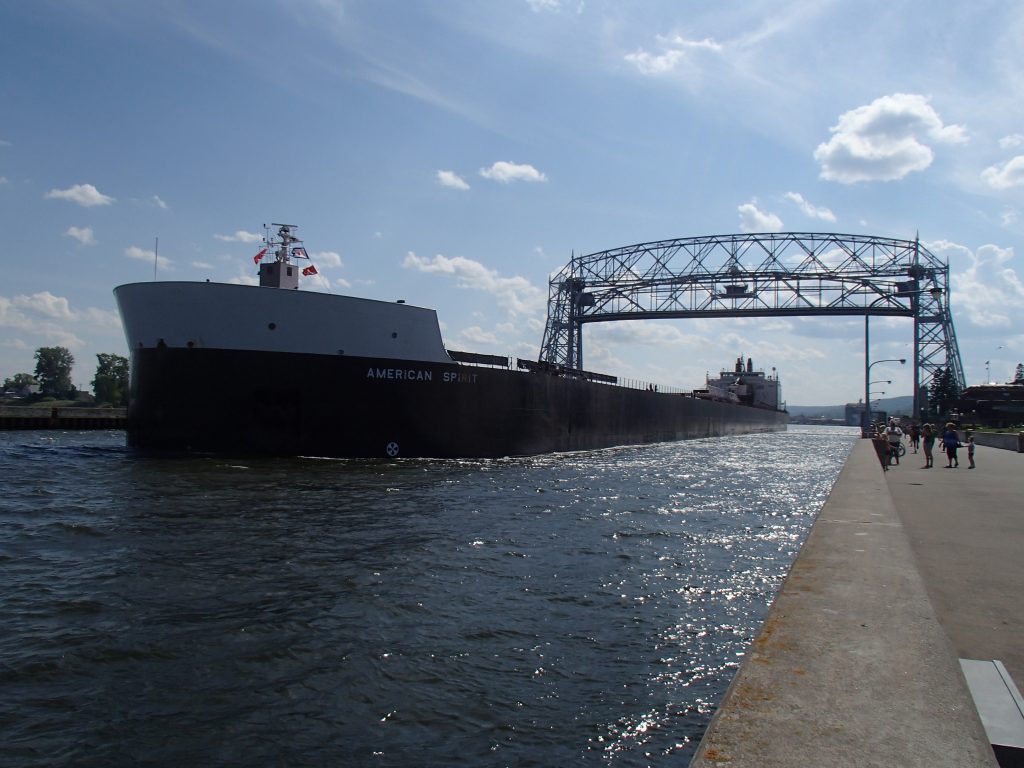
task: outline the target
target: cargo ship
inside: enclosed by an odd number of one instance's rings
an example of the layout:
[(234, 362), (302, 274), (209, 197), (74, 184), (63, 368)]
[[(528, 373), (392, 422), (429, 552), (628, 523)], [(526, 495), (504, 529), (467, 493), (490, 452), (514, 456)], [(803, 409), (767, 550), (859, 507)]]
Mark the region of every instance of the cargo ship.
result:
[(130, 393), (126, 428), (129, 447), (148, 454), (211, 453), (362, 458), (486, 458), (530, 455), (786, 429), (788, 416), (780, 404), (780, 381), (741, 360), (694, 392), (664, 392), (655, 387), (623, 386), (617, 378), (540, 362), (447, 350), (435, 310), (409, 304), (299, 290), (300, 277), (315, 273), (315, 267), (298, 264), (306, 254), (293, 225), (277, 225), (254, 260), (259, 264), (259, 285), (166, 281), (124, 284), (114, 290), (130, 353)]

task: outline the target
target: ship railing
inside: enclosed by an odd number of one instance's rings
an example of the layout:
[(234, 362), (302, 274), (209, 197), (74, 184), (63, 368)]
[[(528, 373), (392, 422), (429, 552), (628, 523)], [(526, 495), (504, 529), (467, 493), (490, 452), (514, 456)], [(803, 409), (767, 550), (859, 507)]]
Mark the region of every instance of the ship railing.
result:
[[(564, 366), (553, 363), (514, 358), (518, 369), (534, 373), (545, 373), (550, 375), (581, 379), (616, 386), (659, 393), (684, 395), (690, 397), (695, 397), (694, 392), (677, 387), (668, 387), (645, 380), (626, 378)], [(445, 350), (452, 360), (462, 364), (512, 369), (512, 357), (453, 350)]]
[(633, 389), (670, 394), (681, 394), (687, 396), (692, 396), (692, 392), (676, 387), (666, 387), (649, 381), (625, 378), (568, 367), (553, 363), (528, 360), (517, 358), (517, 367), (522, 370), (552, 375), (583, 379), (596, 382)]
[(511, 368), (511, 358), (507, 356), (502, 356), (451, 350), (445, 350), (451, 359), (457, 362), (494, 367)]

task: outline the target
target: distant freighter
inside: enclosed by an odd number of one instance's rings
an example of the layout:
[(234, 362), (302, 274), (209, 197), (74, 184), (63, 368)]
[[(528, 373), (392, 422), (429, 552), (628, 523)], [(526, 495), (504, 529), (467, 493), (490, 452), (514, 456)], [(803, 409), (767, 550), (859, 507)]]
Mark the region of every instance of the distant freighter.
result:
[(131, 355), (131, 378), (127, 430), (129, 447), (150, 453), (194, 452), (367, 458), (388, 457), (494, 457), (526, 455), (785, 429), (789, 417), (780, 407), (779, 381), (738, 360), (734, 369), (708, 381), (705, 389), (683, 394), (620, 386), (614, 377), (519, 359), (514, 369), (508, 357), (446, 351), (435, 311), (411, 305), (297, 290), (302, 269), (291, 260), (306, 255), (291, 225), (274, 225), (279, 230), (255, 259), (260, 262), (260, 286), (196, 282), (155, 282), (121, 285), (114, 290)]

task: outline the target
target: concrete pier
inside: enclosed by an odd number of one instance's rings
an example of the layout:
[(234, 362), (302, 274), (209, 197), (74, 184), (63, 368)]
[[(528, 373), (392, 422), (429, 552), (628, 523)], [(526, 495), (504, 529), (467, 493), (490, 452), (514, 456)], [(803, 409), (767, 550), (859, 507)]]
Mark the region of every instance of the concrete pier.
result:
[(54, 429), (61, 430), (124, 429), (126, 425), (126, 408), (53, 407), (43, 405), (39, 406), (0, 406), (0, 430), (39, 430)]
[(959, 658), (1001, 660), (1019, 687), (1024, 673), (1024, 454), (992, 448), (978, 448), (976, 469), (969, 469), (964, 448), (958, 469), (945, 469), (945, 456), (936, 453), (934, 469), (923, 469), (923, 454), (907, 453), (900, 466), (884, 473), (869, 440), (861, 440), (853, 450), (767, 618), (702, 741), (690, 766), (929, 766), (996, 766), (996, 759), (960, 667)]

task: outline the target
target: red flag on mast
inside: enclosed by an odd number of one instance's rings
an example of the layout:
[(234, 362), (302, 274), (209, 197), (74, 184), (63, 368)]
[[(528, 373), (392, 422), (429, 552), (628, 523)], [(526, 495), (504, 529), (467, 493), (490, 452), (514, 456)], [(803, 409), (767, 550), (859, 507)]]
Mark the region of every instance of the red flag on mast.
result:
[(315, 275), (319, 273), (314, 265), (310, 265), (302, 270), (303, 276)]
[(254, 264), (258, 264), (265, 254), (268, 248), (264, 248), (253, 257)]

